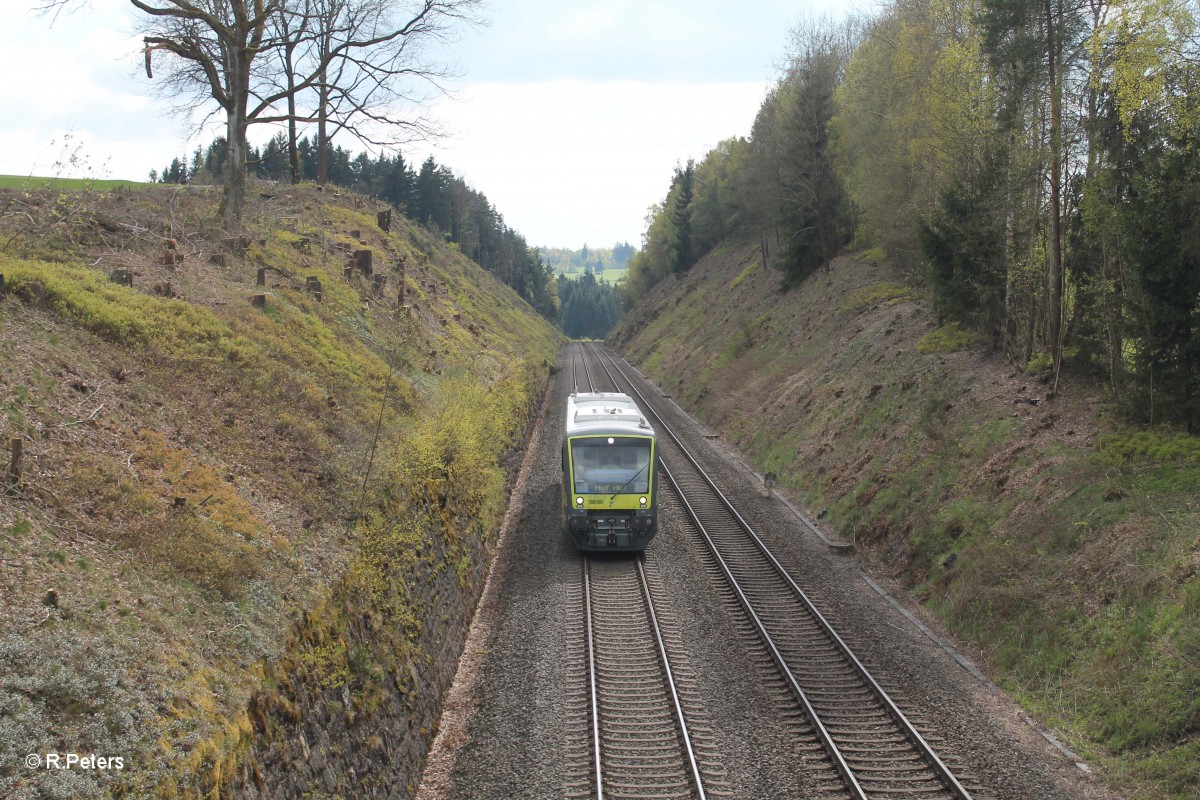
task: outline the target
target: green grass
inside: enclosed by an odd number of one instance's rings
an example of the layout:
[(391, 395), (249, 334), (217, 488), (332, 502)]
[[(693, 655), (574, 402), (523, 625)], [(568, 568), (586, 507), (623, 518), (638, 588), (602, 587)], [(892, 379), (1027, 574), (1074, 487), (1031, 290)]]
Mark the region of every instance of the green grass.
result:
[(237, 341), (228, 327), (220, 322), (210, 310), (201, 307), (144, 294), (111, 282), (98, 271), (81, 266), (17, 260), (0, 255), (0, 263), (13, 292), (32, 300), (36, 291), (44, 292), (45, 302), (59, 315), (115, 343), (138, 347), (152, 344), (168, 354), (239, 359), (248, 343)]
[[(598, 282), (602, 280), (610, 284), (614, 285), (624, 280), (628, 270), (623, 268), (610, 268), (593, 272)], [(558, 273), (574, 280), (581, 278), (585, 273), (581, 270), (569, 273)]]
[(49, 188), (67, 191), (104, 190), (120, 187), (143, 187), (149, 185), (145, 183), (123, 180), (95, 179), (0, 175), (0, 189), (16, 189)]
[(757, 270), (761, 263), (760, 261), (753, 261), (747, 265), (729, 285), (730, 290), (735, 289)]
[(979, 340), (979, 335), (976, 331), (964, 327), (956, 323), (949, 323), (938, 328), (923, 337), (917, 344), (917, 351), (924, 354), (936, 354), (953, 352), (967, 348)]

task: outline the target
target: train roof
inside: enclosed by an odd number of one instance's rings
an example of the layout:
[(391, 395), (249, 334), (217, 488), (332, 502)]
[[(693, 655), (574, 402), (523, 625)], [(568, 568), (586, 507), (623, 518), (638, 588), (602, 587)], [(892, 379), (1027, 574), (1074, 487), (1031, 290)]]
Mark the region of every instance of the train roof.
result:
[(623, 393), (573, 393), (568, 397), (565, 430), (568, 435), (581, 432), (622, 432), (653, 436), (654, 431), (632, 399)]

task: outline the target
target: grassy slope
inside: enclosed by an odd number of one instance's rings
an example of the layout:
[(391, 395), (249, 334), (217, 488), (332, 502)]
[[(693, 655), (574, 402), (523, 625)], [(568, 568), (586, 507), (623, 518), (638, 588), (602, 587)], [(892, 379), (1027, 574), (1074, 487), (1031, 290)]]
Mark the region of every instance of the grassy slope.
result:
[[(456, 537), (467, 529), (495, 530), (504, 508), (504, 460), (523, 434), (561, 337), (505, 286), (394, 214), (391, 234), (378, 230), (370, 203), (339, 192), (273, 188), (253, 197), (247, 224), (248, 251), (216, 265), (209, 257), (229, 249), (214, 224), (216, 193), (167, 187), (80, 193), (44, 188), (0, 195), (0, 266), (9, 294), (0, 299), (0, 436), (24, 440), (23, 494), (0, 502), (0, 783), (0, 796), (37, 796), (50, 778), (19, 766), (28, 752), (81, 752), (125, 757), (123, 772), (54, 775), (55, 789), (76, 796), (193, 796), (227, 780), (252, 734), (247, 699), (282, 678), (273, 664), (285, 664), (289, 680), (327, 688), (394, 673), (414, 655), (407, 620), (416, 619), (403, 568), (432, 530), (447, 540), (447, 569), (464, 569)], [(372, 651), (346, 649), (347, 607), (391, 622)], [(375, 271), (391, 276), (380, 294), (358, 275), (347, 281), (340, 247), (373, 249)], [(249, 304), (258, 265), (268, 265), (267, 306), (260, 310)], [(135, 289), (108, 282), (106, 272), (119, 267), (135, 270)], [(168, 235), (187, 258), (175, 268), (161, 265)], [(396, 289), (402, 264), (411, 310), (398, 308)], [(322, 303), (302, 289), (308, 275), (323, 282)]]
[(146, 186), (146, 184), (125, 180), (54, 178), (48, 178), (25, 176), (0, 175), (0, 189), (17, 189), (26, 190), (52, 188), (58, 190), (74, 192), (88, 190), (105, 191), (120, 187), (128, 187), (133, 188)]
[(709, 256), (682, 278), (665, 280), (628, 314), (609, 340), (765, 471), (774, 471), (791, 494), (814, 509), (828, 508), (827, 522), (883, 570), (899, 578), (985, 660), (993, 677), (1139, 798), (1197, 797), (1200, 776), (1200, 439), (1160, 430), (1131, 430), (1107, 420), (1098, 388), (1068, 379), (1056, 399), (1044, 383), (992, 355), (960, 329), (934, 329), (926, 299), (906, 287), (878, 252), (844, 258), (794, 291), (779, 294), (780, 274), (758, 267), (756, 247), (734, 243)]

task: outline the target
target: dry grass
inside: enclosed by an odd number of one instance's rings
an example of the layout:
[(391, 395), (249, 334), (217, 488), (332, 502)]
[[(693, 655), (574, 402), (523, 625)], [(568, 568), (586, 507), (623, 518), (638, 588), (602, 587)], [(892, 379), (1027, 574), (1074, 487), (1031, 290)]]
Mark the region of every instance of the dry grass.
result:
[[(72, 796), (197, 796), (225, 783), (253, 735), (249, 697), (274, 679), (271, 663), (305, 663), (315, 687), (353, 678), (367, 688), (405, 654), (388, 638), (376, 653), (326, 646), (342, 637), (344, 591), (400, 620), (411, 614), (401, 573), (383, 581), (378, 547), (398, 566), (422, 530), (462, 529), (470, 513), (492, 514), (504, 490), (496, 465), (527, 417), (527, 407), (557, 349), (558, 336), (500, 284), (401, 219), (389, 236), (377, 230), (369, 200), (310, 188), (265, 188), (251, 201), (244, 241), (235, 241), (213, 223), (216, 194), (173, 187), (76, 193), (45, 187), (0, 194), (0, 267), (10, 294), (0, 300), (0, 436), (21, 437), (26, 448), (21, 493), (0, 506), (0, 796), (33, 796), (46, 776), (12, 769), (26, 753), (66, 750), (124, 756), (133, 767), (118, 774), (69, 776)], [(427, 518), (428, 525), (399, 532), (368, 523), (385, 508), (402, 517), (412, 500), (460, 490), (438, 458), (450, 453), (481, 477), (467, 508)], [(346, 281), (338, 242), (375, 248), (375, 270), (390, 276), (383, 294), (358, 275)], [(444, 445), (419, 473), (409, 470), (421, 436)], [(453, 416), (451, 398), (485, 398), (476, 411), (493, 415), (485, 427), (468, 412)], [(402, 314), (396, 293), (401, 262), (417, 309)], [(305, 617), (318, 642), (310, 649), (292, 623), (300, 611), (330, 610)], [(132, 290), (107, 280), (115, 268), (134, 271)], [(322, 303), (303, 290), (310, 275), (323, 284)], [(163, 264), (169, 238), (183, 262)], [(266, 291), (266, 309), (253, 308), (248, 297)], [(256, 272), (268, 265), (266, 287), (255, 287)]]

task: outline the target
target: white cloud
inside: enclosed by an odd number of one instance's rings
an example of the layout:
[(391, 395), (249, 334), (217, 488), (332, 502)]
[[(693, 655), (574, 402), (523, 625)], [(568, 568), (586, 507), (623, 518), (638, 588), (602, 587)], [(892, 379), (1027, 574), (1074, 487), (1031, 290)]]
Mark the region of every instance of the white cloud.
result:
[(697, 84), (673, 83), (556, 81), (536, 84), (478, 84), (467, 88), (457, 101), (442, 103), (435, 111), (457, 135), (432, 152), (436, 161), (451, 168), (488, 197), (510, 226), (522, 233), (530, 244), (578, 247), (584, 243), (605, 247), (621, 240), (639, 244), (646, 210), (665, 196), (675, 166), (691, 157), (698, 159), (724, 139), (747, 134), (766, 90), (766, 82)]
[[(0, 174), (83, 174), (66, 163), (71, 153), (64, 149), (65, 134), (70, 134), (70, 146), (97, 176), (143, 180), (150, 168), (160, 168), (181, 151), (181, 128), (156, 110), (147, 83), (136, 79), (140, 41), (125, 31), (132, 26), (126, 0), (93, 0), (88, 11), (60, 14), (57, 18), (41, 17), (7, 3), (0, 13), (0, 73), (8, 77), (0, 86), (0, 104), (11, 113), (9, 119), (0, 119)], [(64, 162), (62, 171), (54, 163)]]
[(545, 39), (560, 45), (586, 42), (590, 45), (603, 37), (611, 35), (618, 31), (620, 21), (627, 13), (630, 3), (626, 2), (607, 2), (603, 0), (593, 0), (593, 2), (583, 3), (568, 8), (561, 18), (551, 20), (546, 29)]
[[(458, 133), (432, 153), (488, 197), (509, 223), (533, 244), (606, 246), (618, 240), (639, 243), (647, 207), (663, 199), (676, 163), (699, 157), (724, 138), (747, 134), (782, 46), (786, 23), (785, 0), (730, 6), (722, 0), (572, 0), (506, 0), (493, 8), (494, 25), (470, 34), (457, 48), (472, 81), (454, 101), (440, 102), (432, 112)], [(139, 19), (127, 0), (90, 0), (90, 11), (61, 15), (53, 25), (9, 0), (0, 0), (0, 105), (9, 113), (0, 120), (0, 174), (50, 174), (67, 131), (93, 169), (106, 168), (107, 176), (137, 180), (211, 140), (216, 126), (196, 137), (187, 121), (172, 117), (152, 99), (152, 83), (141, 74)], [(404, 147), (405, 157), (418, 162), (427, 154)], [(341, 141), (342, 146), (358, 151), (358, 143)], [(254, 131), (256, 143), (271, 132)]]

